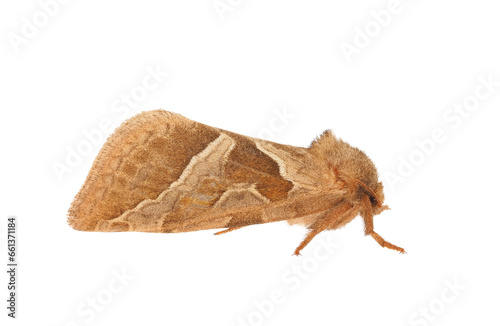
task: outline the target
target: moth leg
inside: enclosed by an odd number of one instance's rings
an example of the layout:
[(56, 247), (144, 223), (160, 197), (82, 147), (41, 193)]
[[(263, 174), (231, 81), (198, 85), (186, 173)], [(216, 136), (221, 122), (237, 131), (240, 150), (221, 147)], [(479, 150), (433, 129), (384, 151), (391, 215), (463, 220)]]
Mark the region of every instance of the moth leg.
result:
[(371, 213), (370, 202), (368, 198), (369, 197), (365, 197), (365, 207), (367, 208), (363, 216), (365, 227), (365, 235), (370, 235), (380, 246), (398, 251), (401, 253), (406, 253), (404, 249), (392, 244), (385, 240), (378, 234), (374, 231), (373, 220), (373, 214)]
[(406, 252), (404, 249), (394, 245), (386, 241), (379, 235), (375, 232), (373, 231), (369, 234), (383, 247), (399, 251), (401, 253), (405, 254)]
[(296, 249), (293, 255), (300, 255), (300, 251), (318, 234), (324, 230), (329, 227), (329, 225), (333, 223), (338, 221), (344, 217), (349, 217), (351, 208), (352, 210), (352, 205), (349, 203), (344, 203), (340, 208), (333, 210), (331, 216), (327, 216), (319, 221), (319, 223), (315, 223), (312, 229), (305, 238)]
[(218, 235), (226, 233), (232, 231), (242, 228), (243, 226), (239, 227), (236, 227), (228, 228), (224, 230), (214, 233), (214, 235)]

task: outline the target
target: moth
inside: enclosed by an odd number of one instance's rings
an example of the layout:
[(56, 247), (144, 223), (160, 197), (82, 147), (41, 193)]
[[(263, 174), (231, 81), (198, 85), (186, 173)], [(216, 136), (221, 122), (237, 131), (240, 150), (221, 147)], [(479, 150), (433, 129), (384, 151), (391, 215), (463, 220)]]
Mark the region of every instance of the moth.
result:
[(306, 226), (309, 232), (294, 252), (296, 256), (321, 231), (342, 228), (359, 214), (364, 220), (365, 232), (384, 247), (406, 253), (403, 249), (386, 241), (374, 231), (373, 217), (388, 209), (384, 202), (383, 184), (379, 182), (376, 168), (364, 152), (335, 137), (330, 130), (325, 131), (306, 148), (290, 146), (242, 135), (196, 122), (174, 113), (160, 110), (142, 112), (124, 122), (107, 140), (98, 154), (84, 183), (71, 205), (68, 214), (68, 222), (75, 230), (112, 232), (133, 231), (167, 233), (226, 228), (214, 234), (218, 235), (251, 225), (281, 221)]

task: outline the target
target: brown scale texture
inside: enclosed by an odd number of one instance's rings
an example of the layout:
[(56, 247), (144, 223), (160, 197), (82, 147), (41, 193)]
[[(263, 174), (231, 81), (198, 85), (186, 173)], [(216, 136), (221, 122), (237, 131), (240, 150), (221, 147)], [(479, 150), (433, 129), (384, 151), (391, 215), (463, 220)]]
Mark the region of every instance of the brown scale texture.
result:
[(153, 111), (143, 113), (124, 123), (109, 138), (99, 153), (82, 188), (76, 197), (69, 211), (69, 223), (76, 229), (86, 230), (95, 228), (97, 221), (110, 219), (120, 215), (124, 212), (133, 208), (146, 199), (154, 199), (173, 182), (178, 179), (191, 158), (202, 150), (220, 134), (216, 131), (201, 124), (174, 123), (178, 120), (188, 120), (164, 111)]
[(265, 154), (258, 150), (254, 142), (249, 138), (237, 134), (226, 132), (236, 141), (236, 145), (231, 154), (226, 165), (226, 172), (231, 183), (244, 183), (255, 184), (258, 191), (263, 195), (272, 201), (284, 200), (293, 186), (293, 182), (283, 179), (279, 172), (279, 167), (276, 161)]

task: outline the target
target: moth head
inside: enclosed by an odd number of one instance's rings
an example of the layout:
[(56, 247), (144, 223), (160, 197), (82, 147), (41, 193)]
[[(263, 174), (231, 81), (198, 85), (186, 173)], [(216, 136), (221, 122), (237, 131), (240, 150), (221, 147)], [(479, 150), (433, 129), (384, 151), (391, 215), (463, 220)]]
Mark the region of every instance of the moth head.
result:
[[(378, 182), (374, 189), (371, 188), (366, 185), (358, 180), (356, 180), (360, 186), (360, 187), (364, 189), (360, 191), (363, 192), (358, 196), (364, 198), (363, 202), (364, 210), (368, 210), (371, 211), (372, 215), (378, 215), (383, 211), (390, 208), (386, 205), (383, 205), (384, 199), (383, 186), (381, 182)], [(367, 198), (368, 200), (364, 199)]]
[(373, 175), (364, 173), (341, 180), (343, 173), (338, 171), (339, 178), (344, 186), (344, 190), (346, 190), (347, 196), (350, 197), (350, 201), (354, 206), (362, 207), (361, 211), (368, 211), (373, 215), (379, 215), (383, 210), (388, 209), (388, 206), (383, 204), (385, 198), (383, 190), (383, 184), (378, 181), (378, 176), (375, 169)]
[[(362, 206), (363, 210), (370, 209), (372, 214), (376, 215), (389, 207), (383, 205), (384, 199), (383, 184), (379, 182), (377, 169), (371, 159), (362, 151), (335, 137), (331, 131), (327, 130), (311, 144), (310, 150), (313, 154), (318, 156), (326, 165), (332, 176), (332, 178), (336, 184), (340, 184), (345, 191), (350, 202), (357, 206)], [(371, 203), (368, 206), (366, 198)]]

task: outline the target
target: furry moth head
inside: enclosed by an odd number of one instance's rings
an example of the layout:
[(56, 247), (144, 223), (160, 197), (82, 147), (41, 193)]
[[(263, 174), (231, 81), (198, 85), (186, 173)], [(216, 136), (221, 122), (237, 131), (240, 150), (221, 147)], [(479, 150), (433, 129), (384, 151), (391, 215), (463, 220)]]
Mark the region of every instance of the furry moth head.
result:
[[(346, 195), (350, 202), (357, 205), (361, 205), (367, 199), (369, 200), (371, 209), (373, 215), (377, 215), (389, 207), (383, 204), (385, 198), (382, 183), (379, 181), (377, 169), (371, 159), (362, 151), (335, 137), (331, 130), (327, 130), (311, 144), (310, 150), (325, 162), (334, 180), (339, 180), (344, 183), (346, 191)], [(363, 209), (359, 212), (363, 214)], [(367, 209), (367, 207), (362, 208)]]

